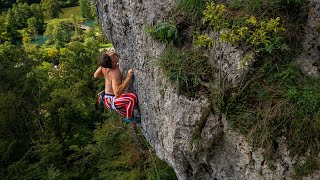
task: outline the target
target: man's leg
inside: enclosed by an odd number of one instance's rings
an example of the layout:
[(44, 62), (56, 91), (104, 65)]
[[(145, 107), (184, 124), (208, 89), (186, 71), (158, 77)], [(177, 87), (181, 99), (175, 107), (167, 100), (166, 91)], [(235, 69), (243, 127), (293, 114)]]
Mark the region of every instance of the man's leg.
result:
[(114, 99), (114, 104), (119, 113), (126, 116), (126, 118), (131, 118), (133, 116), (133, 112), (134, 108), (137, 104), (137, 97), (135, 93), (125, 93), (120, 96), (121, 97), (115, 98)]

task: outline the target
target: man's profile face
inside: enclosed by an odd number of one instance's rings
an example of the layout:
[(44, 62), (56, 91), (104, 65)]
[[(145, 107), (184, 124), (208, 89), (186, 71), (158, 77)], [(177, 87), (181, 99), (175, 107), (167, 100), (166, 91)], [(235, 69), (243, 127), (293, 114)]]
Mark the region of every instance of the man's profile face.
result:
[(111, 58), (112, 62), (112, 64), (117, 64), (119, 61), (119, 57), (120, 57), (116, 52), (110, 51), (111, 52), (107, 52), (108, 56)]

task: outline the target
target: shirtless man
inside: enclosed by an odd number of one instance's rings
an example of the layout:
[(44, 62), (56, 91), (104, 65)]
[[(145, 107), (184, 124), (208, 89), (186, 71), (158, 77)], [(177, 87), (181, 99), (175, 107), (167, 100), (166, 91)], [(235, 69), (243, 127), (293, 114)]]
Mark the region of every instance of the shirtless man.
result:
[(102, 52), (99, 56), (99, 68), (95, 72), (93, 77), (97, 78), (101, 77), (105, 79), (105, 89), (103, 93), (99, 93), (99, 97), (107, 108), (115, 110), (126, 117), (125, 121), (135, 124), (140, 121), (137, 117), (133, 116), (133, 110), (137, 103), (137, 97), (135, 93), (125, 93), (125, 89), (126, 90), (133, 75), (133, 70), (129, 68), (126, 78), (122, 81), (122, 75), (119, 68), (118, 64), (119, 60), (119, 56), (117, 53), (110, 51), (106, 52)]

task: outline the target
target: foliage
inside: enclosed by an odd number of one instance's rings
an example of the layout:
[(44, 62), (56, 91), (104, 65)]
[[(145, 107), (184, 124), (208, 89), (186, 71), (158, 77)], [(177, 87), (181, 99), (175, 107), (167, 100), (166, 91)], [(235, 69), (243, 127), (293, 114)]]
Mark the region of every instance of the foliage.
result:
[[(48, 23), (46, 34), (57, 40), (52, 40), (54, 46), (39, 46), (29, 43), (29, 29), (25, 28), (18, 31), (26, 37), (22, 47), (6, 42), (0, 45), (0, 136), (0, 177), (4, 179), (74, 179), (109, 178), (154, 179), (158, 177), (176, 179), (173, 170), (153, 155), (148, 155), (145, 145), (141, 145), (141, 139), (128, 129), (117, 124), (123, 120), (113, 114), (109, 114), (106, 108), (95, 106), (97, 93), (104, 87), (104, 82), (96, 80), (91, 75), (97, 67), (96, 58), (99, 53), (99, 44), (107, 42), (102, 36), (97, 40), (95, 34), (97, 28), (83, 33), (78, 29), (78, 20), (75, 16), (73, 19), (64, 21), (54, 20)], [(34, 27), (32, 16), (29, 21), (30, 27)], [(106, 120), (112, 121), (112, 123), (101, 123)], [(154, 162), (157, 164), (157, 170), (155, 170)]]
[(204, 15), (203, 19), (203, 23), (208, 25), (215, 35), (211, 35), (211, 36), (207, 33), (202, 35), (198, 35), (195, 44), (207, 47), (211, 47), (215, 45), (219, 42), (229, 43), (238, 48), (244, 50), (246, 54), (242, 60), (242, 66), (248, 66), (248, 60), (254, 58), (254, 55), (263, 52), (273, 53), (275, 50), (279, 50), (283, 51), (288, 49), (288, 45), (284, 44), (280, 34), (286, 30), (284, 29), (280, 23), (280, 18), (278, 17), (275, 19), (272, 18), (267, 20), (257, 20), (254, 16), (231, 19), (227, 19), (227, 11), (224, 5), (220, 4), (216, 5), (212, 2), (213, 3), (207, 5), (206, 9), (203, 11)]
[[(272, 155), (276, 152), (281, 140), (285, 141), (291, 155), (300, 158), (304, 157), (305, 162), (296, 164), (295, 169), (297, 176), (305, 176), (319, 169), (319, 162), (316, 158), (320, 152), (319, 136), (320, 96), (318, 89), (320, 88), (319, 80), (304, 75), (292, 62), (299, 50), (299, 45), (301, 38), (299, 34), (305, 22), (305, 14), (301, 7), (304, 2), (300, 0), (277, 0), (265, 1), (255, 0), (251, 1), (241, 0), (228, 4), (228, 8), (222, 4), (217, 5), (213, 3), (208, 4), (203, 12), (202, 26), (198, 28), (195, 44), (211, 48), (217, 47), (222, 43), (228, 43), (245, 52), (242, 64), (247, 66), (248, 60), (259, 60), (254, 64), (255, 68), (250, 71), (246, 79), (237, 86), (223, 87), (218, 95), (214, 91), (213, 80), (215, 76), (207, 72), (206, 76), (212, 79), (199, 81), (202, 87), (192, 86), (192, 80), (203, 72), (203, 67), (209, 66), (205, 63), (197, 66), (201, 71), (192, 76), (187, 73), (192, 65), (185, 65), (186, 61), (180, 59), (189, 59), (181, 55), (184, 50), (178, 50), (168, 46), (159, 59), (159, 63), (166, 77), (172, 82), (176, 82), (176, 88), (187, 87), (190, 91), (185, 90), (184, 94), (191, 96), (205, 87), (209, 87), (212, 99), (213, 106), (218, 106), (220, 112), (226, 115), (234, 129), (246, 135), (254, 148), (264, 148), (266, 160), (272, 160)], [(172, 13), (172, 18), (178, 28), (182, 25), (177, 14)], [(270, 162), (268, 167), (274, 170), (275, 166)], [(216, 104), (217, 99), (222, 102)], [(181, 33), (184, 39), (186, 34)], [(213, 72), (218, 70), (210, 70)]]
[[(35, 34), (36, 33), (43, 33), (44, 29), (44, 14), (42, 10), (40, 5), (38, 4), (32, 4), (31, 6), (30, 4), (30, 9), (33, 14), (30, 18), (27, 19), (28, 28), (30, 29), (33, 28)], [(31, 18), (33, 20), (28, 20)]]
[(30, 6), (26, 3), (23, 4), (21, 3), (17, 4), (13, 4), (11, 9), (8, 10), (5, 17), (4, 28), (1, 34), (0, 38), (4, 41), (14, 41), (20, 38), (21, 38), (21, 34), (18, 31), (28, 27), (31, 34), (35, 32), (41, 32), (43, 31), (44, 21), (44, 17), (41, 9), (39, 5), (33, 4)]
[(104, 48), (109, 49), (107, 48), (112, 48), (114, 46), (110, 43), (108, 44), (99, 44), (100, 49), (101, 48)]
[(71, 17), (72, 25), (73, 23), (74, 32), (71, 38), (73, 42), (74, 41), (78, 41), (82, 40), (82, 36), (81, 36), (83, 33), (83, 29), (82, 31), (80, 27), (81, 21), (77, 16), (73, 15)]
[(192, 96), (196, 95), (196, 92), (206, 92), (207, 89), (206, 84), (209, 82), (213, 81), (216, 70), (209, 64), (208, 65), (207, 57), (200, 52), (181, 49), (177, 49), (171, 45), (166, 48), (159, 58), (159, 64), (166, 78), (171, 82), (175, 84), (179, 91), (187, 94), (192, 97)]
[(50, 17), (55, 18), (59, 17), (59, 14), (62, 13), (61, 7), (61, 3), (60, 0), (41, 0), (41, 5), (46, 15)]
[[(304, 4), (304, 0), (271, 0), (267, 1), (257, 0), (236, 0), (229, 3), (229, 6), (234, 9), (242, 9), (252, 13), (268, 16), (279, 16), (280, 14), (284, 14), (286, 13), (290, 15), (294, 15), (292, 13), (299, 11), (300, 7)], [(283, 11), (285, 10), (286, 12)]]
[(51, 20), (47, 25), (46, 30), (44, 34), (48, 39), (46, 43), (48, 45), (53, 45), (56, 47), (63, 47), (65, 43), (70, 42), (70, 41), (72, 34), (71, 34), (77, 25), (78, 24), (74, 25), (71, 20), (62, 20), (56, 19), (58, 20)]
[(294, 167), (295, 169), (296, 174), (295, 175), (296, 177), (294, 178), (298, 179), (300, 177), (305, 176), (312, 173), (313, 172), (320, 169), (320, 161), (319, 163), (316, 159), (312, 157), (308, 157), (302, 165), (297, 165)]
[(17, 0), (19, 1), (15, 0), (0, 0), (0, 13), (4, 10), (12, 8), (12, 5), (18, 2), (21, 3), (26, 3), (31, 4), (40, 3), (41, 0)]
[[(175, 175), (172, 169), (159, 159), (153, 155), (149, 155), (148, 145), (140, 131), (140, 129), (131, 129), (118, 122), (118, 118), (114, 114), (109, 118), (109, 122), (101, 124), (97, 124), (97, 128), (94, 132), (94, 144), (90, 144), (83, 148), (73, 147), (76, 156), (71, 156), (70, 160), (81, 156), (83, 160), (83, 164), (79, 164), (76, 166), (83, 167), (79, 169), (83, 171), (85, 167), (90, 168), (90, 163), (94, 162), (97, 164), (98, 172), (97, 177), (104, 179), (176, 179)], [(140, 137), (132, 135), (132, 133), (137, 133)], [(87, 160), (88, 158), (92, 161), (91, 162)]]
[(99, 21), (95, 21), (94, 26), (94, 32), (95, 30), (94, 35), (95, 37), (100, 43), (105, 44), (109, 44), (111, 43), (107, 38), (104, 33), (103, 28), (102, 30), (102, 26)]
[(10, 179), (21, 179), (19, 178), (28, 179), (36, 179), (38, 178), (43, 179), (47, 179), (53, 176), (56, 178), (61, 177), (60, 169), (56, 168), (57, 165), (61, 163), (62, 159), (62, 145), (55, 139), (51, 139), (47, 142), (37, 142), (33, 147), (29, 149), (23, 157), (18, 161), (10, 165), (7, 172)]
[[(72, 16), (81, 16), (81, 11), (80, 6), (76, 6), (74, 7), (62, 8), (62, 12), (64, 13), (60, 14), (59, 15), (59, 19), (65, 19), (72, 18)], [(45, 19), (48, 20), (50, 20), (50, 18)]]
[(81, 8), (82, 17), (87, 18), (93, 18), (95, 10), (93, 9), (92, 5), (89, 0), (79, 0), (79, 4)]
[(38, 111), (36, 110), (37, 104), (33, 97), (33, 88), (28, 84), (27, 75), (31, 70), (33, 63), (26, 55), (22, 48), (15, 48), (15, 46), (7, 42), (0, 44), (0, 89), (1, 93), (0, 98), (0, 162), (0, 175), (2, 176), (5, 167), (18, 160), (23, 156), (24, 151), (28, 149), (30, 143), (32, 138), (36, 137), (36, 134), (28, 132), (34, 132), (38, 127), (37, 120), (38, 122)]
[(72, 7), (80, 5), (79, 4), (78, 0), (65, 0), (67, 1), (62, 1), (61, 3), (61, 7), (65, 8), (66, 7)]
[[(262, 147), (266, 149), (266, 154), (270, 158), (277, 148), (277, 141), (284, 136), (290, 152), (292, 156), (308, 156), (308, 154), (312, 157), (316, 156), (320, 151), (319, 135), (320, 95), (318, 90), (320, 86), (319, 82), (312, 78), (304, 76), (301, 72), (295, 65), (283, 66), (278, 66), (277, 70), (270, 62), (260, 67), (262, 68), (259, 71), (248, 79), (248, 83), (238, 88), (242, 90), (230, 97), (227, 103), (226, 113), (232, 123), (233, 127), (249, 137), (252, 141), (252, 145), (256, 147)], [(267, 77), (263, 78), (262, 74), (266, 73)]]
[(151, 36), (155, 38), (160, 40), (160, 41), (168, 43), (170, 42), (174, 42), (178, 41), (179, 36), (178, 35), (178, 31), (176, 27), (173, 23), (169, 22), (160, 22), (162, 23), (158, 23), (156, 26), (152, 27), (147, 27), (146, 30)]
[(207, 2), (211, 0), (178, 0), (175, 6), (175, 8), (174, 10), (176, 14), (182, 14), (182, 16), (189, 20), (190, 20), (193, 22), (199, 18), (202, 14), (202, 12)]

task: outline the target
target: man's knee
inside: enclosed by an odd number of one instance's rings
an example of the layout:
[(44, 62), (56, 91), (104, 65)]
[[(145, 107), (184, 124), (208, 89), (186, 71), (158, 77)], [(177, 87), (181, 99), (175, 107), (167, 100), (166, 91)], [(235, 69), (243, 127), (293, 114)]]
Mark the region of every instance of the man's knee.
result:
[(130, 92), (130, 94), (131, 94), (136, 97), (137, 97), (137, 94), (134, 92)]
[(133, 92), (129, 92), (131, 93), (128, 93), (132, 98), (137, 99), (137, 94)]

